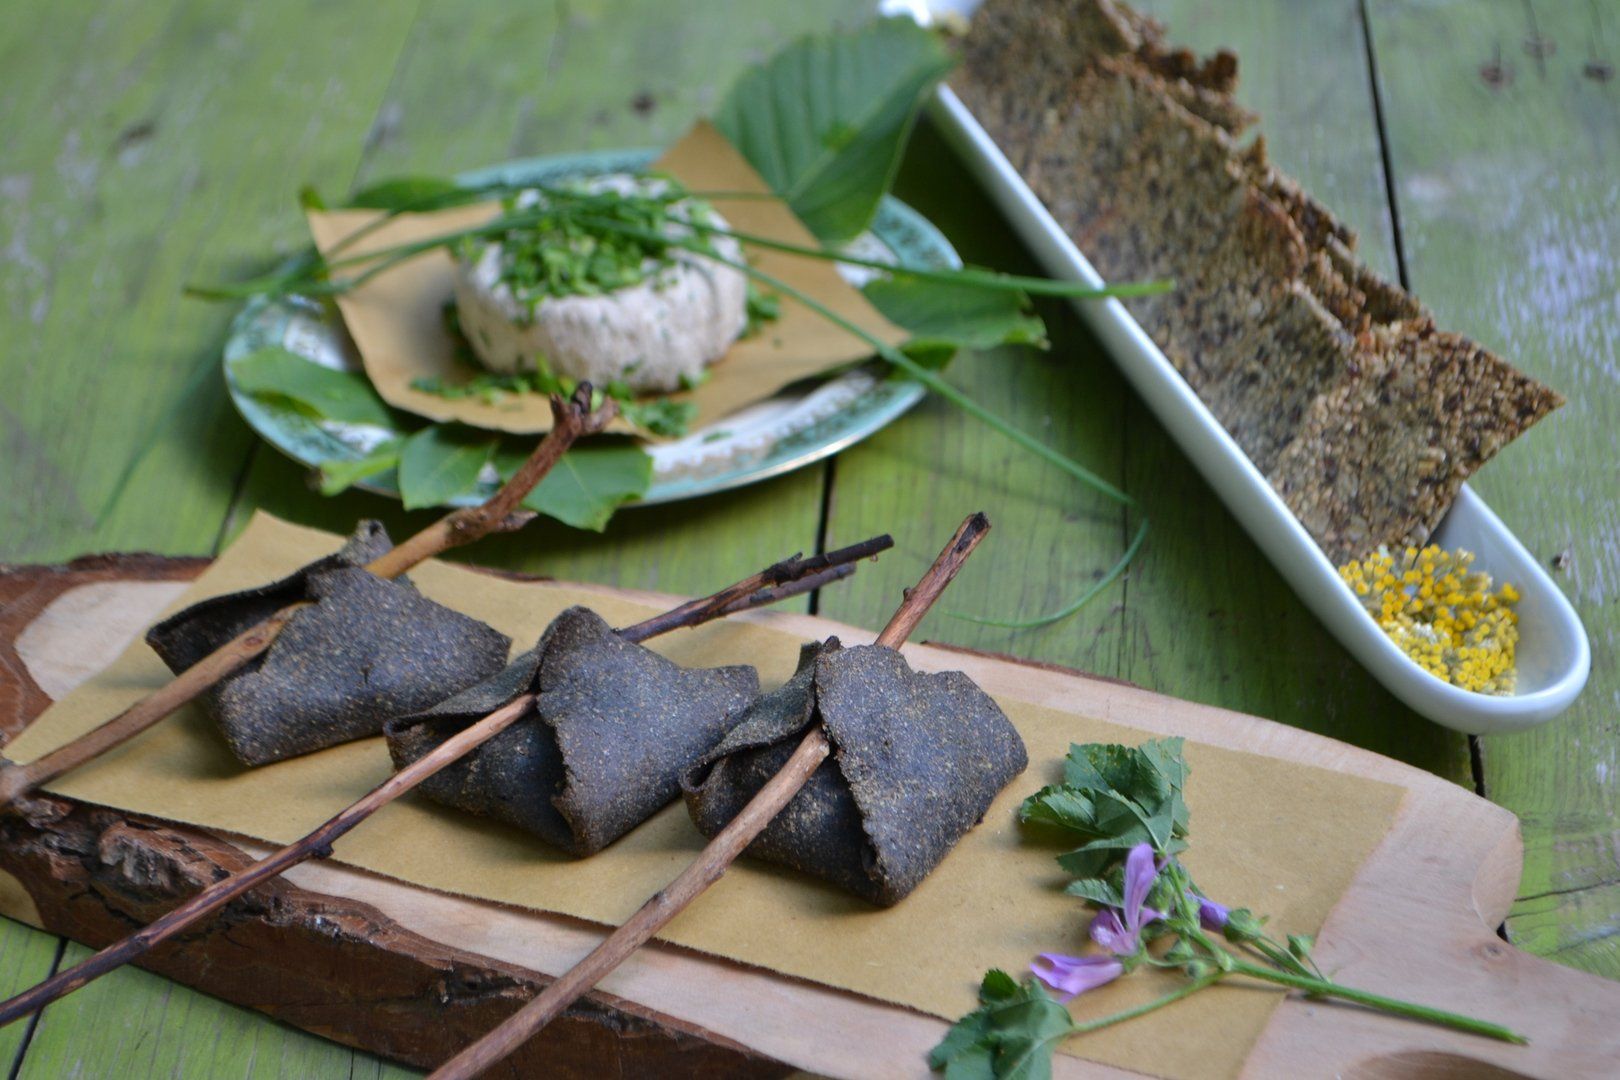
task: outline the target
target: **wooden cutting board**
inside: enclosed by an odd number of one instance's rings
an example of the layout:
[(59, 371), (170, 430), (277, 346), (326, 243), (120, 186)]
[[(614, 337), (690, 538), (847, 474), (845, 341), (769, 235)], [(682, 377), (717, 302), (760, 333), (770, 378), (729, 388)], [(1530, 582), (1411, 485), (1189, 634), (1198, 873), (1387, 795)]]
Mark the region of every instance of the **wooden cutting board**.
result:
[[(1375, 778), (1407, 789), (1395, 822), (1322, 928), (1317, 958), (1346, 983), (1505, 1022), (1532, 1038), (1530, 1047), (1511, 1047), (1349, 1007), (1291, 999), (1277, 1010), (1247, 1062), (1253, 1076), (1610, 1076), (1620, 1067), (1620, 986), (1515, 950), (1494, 933), (1515, 896), (1523, 856), (1512, 814), (1419, 769), (1309, 733), (1056, 667), (955, 650), (951, 660), (992, 692), (1005, 690), (1129, 726)], [(153, 953), (146, 966), (171, 978), (330, 1038), (421, 1067), (432, 1066), (510, 1013), (602, 938), (596, 925), (457, 898), (331, 864), (308, 864), (241, 900), (196, 932)], [(625, 965), (612, 993), (594, 993), (508, 1061), (508, 1075), (783, 1075), (799, 1070), (837, 1076), (926, 1076), (925, 1054), (946, 1029), (942, 1020), (670, 947), (654, 945)], [(43, 796), (0, 818), (0, 913), (92, 945), (102, 946), (266, 850), (262, 845)], [(0, 734), (11, 738), (58, 697), (113, 659), (207, 563), (138, 556), (95, 556), (63, 566), (0, 570)], [(1056, 1071), (1063, 1076), (1137, 1076), (1060, 1054)], [(848, 628), (809, 616), (787, 616), (789, 629), (819, 638)], [(662, 599), (603, 587), (603, 594)]]

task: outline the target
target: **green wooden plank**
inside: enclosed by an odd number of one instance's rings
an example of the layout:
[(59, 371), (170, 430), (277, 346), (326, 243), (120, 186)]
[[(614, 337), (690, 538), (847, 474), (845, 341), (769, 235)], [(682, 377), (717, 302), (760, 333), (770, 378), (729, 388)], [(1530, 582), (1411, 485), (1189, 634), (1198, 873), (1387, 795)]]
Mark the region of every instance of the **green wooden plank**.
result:
[[(822, 613), (857, 625), (878, 628), (966, 513), (983, 509), (994, 523), (990, 538), (914, 636), (1082, 666), (1111, 674), (1120, 669), (1121, 617), (1117, 587), (1073, 619), (1041, 630), (1017, 631), (954, 620), (947, 611), (1002, 618), (1042, 614), (1071, 600), (1116, 559), (1126, 540), (1120, 508), (953, 407), (931, 397), (901, 421), (837, 458), (828, 527), (828, 545), (847, 543), (873, 531), (893, 531), (899, 549), (873, 569), (863, 587), (823, 598)], [(975, 400), (1118, 484), (1123, 470), (1125, 386), (1070, 310), (1060, 304), (1042, 304), (1053, 344), (1049, 355), (1022, 348), (1003, 348), (959, 356), (947, 378)], [(943, 229), (968, 262), (1030, 272), (1034, 266), (935, 132), (923, 127), (909, 149), (896, 190)]]
[[(5, 918), (0, 918), (0, 991), (8, 995), (23, 990), (49, 976), (53, 971), (62, 940), (56, 936)], [(0, 1068), (12, 1069), (19, 1059), (29, 1038), (29, 1025), (24, 1021), (0, 1029)]]
[[(1464, 783), (1469, 777), (1466, 742), (1417, 718), (1376, 685), (1301, 605), (1112, 367), (1097, 343), (1064, 308), (1047, 307), (1054, 348), (1043, 358), (1020, 349), (959, 358), (949, 377), (1012, 421), (1125, 485), (1143, 504), (1153, 530), (1131, 575), (1074, 619), (1039, 630), (1011, 631), (932, 617), (921, 632), (937, 639), (1087, 668), (1184, 697), (1267, 716), (1411, 760)], [(936, 546), (965, 511), (983, 506), (1000, 525), (980, 558), (953, 587), (950, 608), (994, 615), (1040, 614), (1077, 595), (1118, 558), (1134, 525), (1092, 494), (1014, 449), (1000, 436), (932, 401), (893, 429), (840, 457), (832, 508), (832, 539), (840, 541), (883, 524), (903, 523), (914, 562)], [(1272, 155), (1361, 229), (1375, 266), (1394, 270), (1372, 100), (1354, 8), (1341, 3), (1220, 5), (1162, 0), (1146, 6), (1171, 23), (1172, 38), (1204, 48), (1234, 45), (1244, 57), (1243, 101), (1263, 113)], [(901, 192), (936, 217), (971, 260), (1013, 266), (1028, 265), (1001, 222), (956, 164), (924, 133), (911, 149)], [(877, 625), (912, 570), (891, 559), (884, 595), (830, 598), (825, 611), (865, 625)], [(1299, 85), (1335, 107), (1320, 111), (1300, 101)]]
[[(54, 1078), (66, 1076), (241, 1077), (245, 1080), (339, 1076), (383, 1080), (416, 1074), (270, 1020), (258, 1013), (192, 992), (156, 975), (134, 968), (122, 968), (45, 1009), (18, 1075), (23, 1078)], [(63, 962), (74, 963), (90, 954), (83, 946), (70, 945)]]
[(1447, 325), (1466, 330), (1568, 396), (1570, 402), (1484, 470), (1474, 485), (1534, 553), (1547, 562), (1585, 621), (1593, 648), (1593, 675), (1582, 697), (1565, 717), (1532, 732), (1482, 740), (1485, 793), (1521, 816), (1527, 848), (1521, 901), (1508, 922), (1511, 937), (1528, 948), (1580, 967), (1620, 977), (1620, 794), (1614, 719), (1620, 699), (1620, 502), (1620, 325), (1614, 302), (1620, 287), (1620, 210), (1614, 177), (1620, 174), (1620, 84), (1602, 73), (1620, 59), (1620, 30), (1611, 18), (1599, 27), (1597, 5), (1377, 1), (1369, 7), (1408, 271), (1414, 286)]
[[(0, 443), (7, 461), (0, 473), (0, 557), (17, 561), (60, 559), (87, 550), (130, 548), (203, 553), (213, 548), (249, 443), (212, 377), (193, 385), (193, 374), (212, 370), (228, 311), (181, 298), (183, 283), (238, 275), (301, 241), (285, 214), (287, 174), (347, 185), (413, 12), (403, 4), (381, 11), (361, 2), (330, 3), (306, 13), (221, 2), (119, 2), (70, 6), (27, 0), (7, 6), (9, 32), (0, 44), (0, 128), (7, 148), (0, 169), (0, 232), (8, 245), (0, 269), (0, 307), (8, 329), (0, 338)], [(261, 1071), (291, 1049), (275, 1044), (256, 1067), (253, 1054), (266, 1043), (202, 996), (140, 975), (107, 983), (96, 1018), (79, 1022), (70, 1006), (41, 1022), (29, 1073), (101, 1075), (127, 1071), (143, 1047), (171, 1043), (212, 1049), (183, 1063), (191, 1075)], [(47, 973), (56, 938), (6, 924), (0, 985), (9, 993)], [(163, 434), (108, 516), (100, 513), (149, 429), (167, 416)], [(334, 1070), (351, 1071), (352, 1052), (305, 1038)], [(28, 1028), (18, 1024), (3, 1035), (13, 1048)], [(146, 1028), (167, 1026), (155, 1043)]]
[[(8, 255), (0, 264), (0, 306), (9, 328), (0, 340), (0, 441), (7, 467), (0, 471), (1, 555), (14, 560), (54, 560), (88, 550), (143, 548), (167, 552), (208, 551), (240, 474), (248, 442), (213, 377), (187, 386), (216, 357), (228, 310), (181, 297), (184, 283), (237, 275), (302, 240), (289, 214), (287, 176), (347, 184), (411, 11), (354, 2), (325, 5), (296, 16), (264, 4), (119, 2), (68, 7), (30, 0), (7, 10), (33, 31), (10, 40), (1, 59), (7, 109), (0, 221)], [(109, 514), (100, 514), (138, 445), (167, 416), (162, 435)]]

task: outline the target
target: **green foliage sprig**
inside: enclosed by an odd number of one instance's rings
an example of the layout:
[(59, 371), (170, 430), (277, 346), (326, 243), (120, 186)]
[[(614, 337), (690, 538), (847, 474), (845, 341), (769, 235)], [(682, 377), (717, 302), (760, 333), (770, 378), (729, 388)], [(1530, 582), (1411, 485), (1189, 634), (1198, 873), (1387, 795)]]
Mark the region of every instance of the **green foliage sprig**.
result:
[[(929, 1065), (951, 1080), (1044, 1080), (1051, 1075), (1051, 1055), (1064, 1040), (1142, 1016), (1233, 977), (1272, 984), (1320, 998), (1332, 998), (1498, 1040), (1524, 1044), (1525, 1038), (1499, 1024), (1355, 989), (1326, 978), (1314, 964), (1311, 937), (1291, 934), (1281, 943), (1265, 933), (1266, 920), (1245, 909), (1230, 909), (1200, 893), (1179, 858), (1188, 846), (1190, 815), (1183, 795), (1188, 774), (1181, 739), (1161, 739), (1131, 747), (1115, 744), (1073, 745), (1066, 759), (1063, 783), (1043, 788), (1022, 803), (1019, 819), (1031, 828), (1057, 832), (1079, 843), (1057, 860), (1073, 878), (1065, 890), (1096, 910), (1089, 936), (1103, 951), (1076, 956), (1045, 952), (1030, 967), (1036, 977), (1019, 981), (999, 969), (986, 973), (979, 990), (980, 1007), (959, 1020), (930, 1054)], [(1179, 971), (1186, 980), (1168, 994), (1132, 1008), (1079, 1023), (1062, 1003), (1143, 967)]]

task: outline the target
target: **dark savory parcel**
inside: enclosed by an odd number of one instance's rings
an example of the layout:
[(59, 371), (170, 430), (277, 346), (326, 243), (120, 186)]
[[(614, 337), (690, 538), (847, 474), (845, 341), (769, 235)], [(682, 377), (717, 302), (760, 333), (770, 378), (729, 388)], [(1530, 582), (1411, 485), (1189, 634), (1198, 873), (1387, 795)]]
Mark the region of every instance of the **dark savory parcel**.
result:
[(1203, 62), (1164, 43), (1161, 26), (1110, 0), (988, 0), (974, 16), (952, 86), (1102, 276), (1110, 280), (1173, 278), (1174, 292), (1129, 301), (1130, 310), (1337, 566), (1386, 546), (1422, 545), (1452, 503), (1462, 482), (1507, 443), (1563, 401), (1559, 395), (1462, 335), (1441, 330), (1418, 300), (1374, 274), (1355, 256), (1355, 235), (1267, 159), (1264, 141), (1238, 140), (1255, 118), (1234, 101), (1237, 59), (1225, 51)]
[(537, 644), (493, 677), (429, 709), (388, 723), (383, 731), (397, 768), (409, 765), (458, 732), (524, 694), (538, 694), (533, 712), (421, 784), (421, 791), (437, 802), (514, 825), (580, 857), (600, 850), (679, 797), (681, 774), (719, 741), (758, 694), (758, 674), (749, 665), (689, 670), (616, 633), (600, 616), (581, 606), (560, 613)]
[(998, 792), (1028, 765), (1022, 738), (994, 701), (965, 674), (915, 672), (896, 649), (879, 646), (844, 647), (835, 638), (803, 647), (796, 673), (783, 687), (759, 699), (729, 734), (683, 780), (688, 810), (700, 831), (716, 835), (784, 765), (811, 725), (822, 724), (833, 752), (748, 848), (748, 853), (823, 878), (879, 905), (893, 905), (908, 895), (984, 815)]
[(201, 699), (234, 755), (247, 765), (262, 765), (380, 733), (384, 719), (418, 710), (500, 671), (507, 661), (511, 639), (483, 623), (423, 597), (406, 578), (382, 579), (362, 567), (393, 547), (382, 524), (363, 521), (342, 549), (273, 584), (201, 601), (150, 628), (146, 640), (176, 675), (290, 604), (304, 602), (263, 655), (211, 687)]

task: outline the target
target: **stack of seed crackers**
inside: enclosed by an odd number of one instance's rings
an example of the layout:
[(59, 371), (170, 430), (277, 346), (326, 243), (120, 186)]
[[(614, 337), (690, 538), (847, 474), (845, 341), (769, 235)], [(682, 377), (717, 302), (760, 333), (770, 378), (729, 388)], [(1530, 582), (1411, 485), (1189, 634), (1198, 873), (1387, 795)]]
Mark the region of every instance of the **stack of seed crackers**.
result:
[(1238, 68), (1230, 52), (1202, 61), (1165, 45), (1159, 25), (1110, 0), (986, 0), (961, 45), (963, 62), (951, 85), (1106, 280), (1175, 279), (1174, 292), (1130, 302), (1131, 311), (1337, 565), (1388, 545), (1421, 544), (1438, 524), (1464, 480), (1509, 441), (1562, 402), (1561, 397), (1469, 339), (1436, 328), (1431, 315), (1415, 298), (1373, 274), (1354, 255), (1355, 235), (1267, 160), (1263, 139), (1244, 145), (1238, 137), (1255, 119), (1232, 99)]

